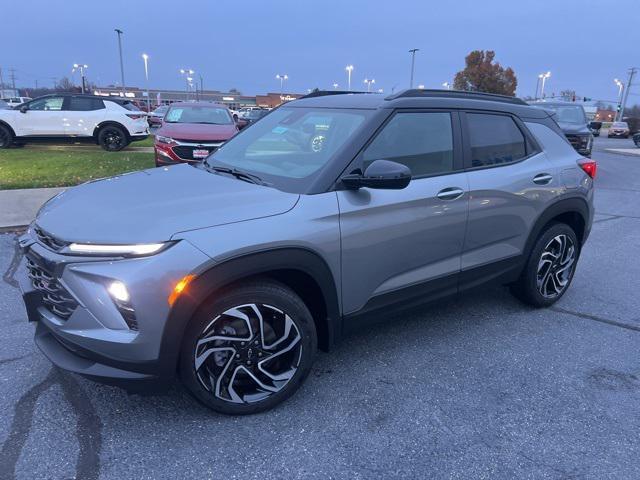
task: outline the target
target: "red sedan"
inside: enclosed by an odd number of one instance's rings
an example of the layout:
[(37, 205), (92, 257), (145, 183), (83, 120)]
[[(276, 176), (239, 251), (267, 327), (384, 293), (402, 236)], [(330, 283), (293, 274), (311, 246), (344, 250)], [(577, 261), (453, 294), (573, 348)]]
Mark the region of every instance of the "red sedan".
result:
[(161, 127), (156, 133), (154, 145), (156, 166), (162, 166), (185, 162), (191, 163), (200, 162), (207, 157), (238, 132), (238, 128), (229, 111), (225, 106), (219, 104), (203, 102), (196, 102), (192, 103), (173, 103), (166, 113)]

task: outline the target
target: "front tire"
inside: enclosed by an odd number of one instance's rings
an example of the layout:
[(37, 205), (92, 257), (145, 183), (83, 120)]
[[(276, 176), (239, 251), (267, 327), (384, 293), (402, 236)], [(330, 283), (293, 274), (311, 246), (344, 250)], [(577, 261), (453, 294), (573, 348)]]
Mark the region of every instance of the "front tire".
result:
[(208, 407), (220, 413), (235, 415), (253, 414), (273, 408), (291, 396), (300, 386), (311, 370), (317, 347), (317, 334), (312, 316), (305, 304), (292, 290), (282, 284), (268, 280), (255, 280), (220, 292), (212, 299), (204, 303), (188, 325), (182, 346), (180, 361), (180, 376), (187, 389), (200, 401)]
[(573, 229), (564, 223), (553, 223), (539, 237), (532, 250), (529, 258), (519, 279), (511, 287), (512, 294), (525, 303), (538, 308), (550, 306), (560, 299), (568, 288), (574, 275), (580, 249), (577, 237)]
[(124, 130), (120, 127), (112, 125), (108, 125), (100, 129), (98, 136), (98, 143), (105, 151), (114, 152), (119, 151), (126, 147), (129, 143), (128, 138)]
[(14, 138), (13, 134), (9, 128), (3, 125), (0, 125), (0, 149), (10, 148), (13, 142)]

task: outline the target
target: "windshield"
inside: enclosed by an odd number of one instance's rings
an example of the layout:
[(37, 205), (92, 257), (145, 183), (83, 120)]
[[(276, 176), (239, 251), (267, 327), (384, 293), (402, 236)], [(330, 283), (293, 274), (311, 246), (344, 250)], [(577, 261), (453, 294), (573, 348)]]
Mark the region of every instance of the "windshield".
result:
[(560, 123), (583, 124), (587, 123), (583, 108), (577, 105), (564, 105), (540, 104), (542, 108), (553, 110), (556, 115), (556, 121)]
[(289, 107), (276, 109), (257, 122), (234, 137), (207, 159), (206, 165), (221, 165), (248, 171), (287, 191), (302, 191), (331, 159), (338, 150), (347, 143), (357, 129), (372, 112), (371, 110), (308, 108)]
[(153, 112), (155, 114), (160, 114), (164, 115), (164, 114), (168, 109), (170, 107), (166, 106), (159, 106), (161, 107), (157, 107)]
[(628, 128), (628, 124), (625, 122), (613, 122), (612, 127), (615, 128), (621, 128), (625, 129)]
[(165, 115), (165, 122), (170, 123), (185, 123), (206, 124), (225, 125), (232, 124), (233, 120), (226, 108), (221, 107), (199, 106), (172, 106)]

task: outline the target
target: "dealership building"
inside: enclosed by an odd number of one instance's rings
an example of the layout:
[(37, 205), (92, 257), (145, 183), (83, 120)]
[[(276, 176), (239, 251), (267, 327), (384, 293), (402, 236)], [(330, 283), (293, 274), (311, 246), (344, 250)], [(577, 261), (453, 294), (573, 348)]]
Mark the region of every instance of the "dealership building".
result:
[(152, 106), (160, 104), (168, 104), (181, 101), (206, 101), (222, 103), (233, 109), (254, 106), (269, 108), (274, 108), (282, 103), (300, 98), (303, 94), (287, 93), (282, 94), (270, 92), (263, 95), (248, 96), (242, 95), (238, 92), (224, 92), (213, 90), (186, 91), (149, 89), (149, 98), (146, 90), (135, 87), (127, 87), (124, 91), (116, 86), (108, 86), (95, 89), (93, 93), (97, 95), (123, 97), (142, 102), (146, 102), (148, 97)]

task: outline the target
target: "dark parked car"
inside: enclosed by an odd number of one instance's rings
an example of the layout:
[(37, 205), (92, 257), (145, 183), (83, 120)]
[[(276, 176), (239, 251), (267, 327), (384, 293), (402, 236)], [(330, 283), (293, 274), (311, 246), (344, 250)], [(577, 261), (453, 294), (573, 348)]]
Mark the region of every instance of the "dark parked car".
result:
[(270, 112), (270, 110), (264, 109), (254, 109), (246, 112), (242, 119), (248, 122), (246, 124), (251, 124), (256, 122), (262, 118)]
[(569, 102), (538, 102), (531, 105), (549, 110), (554, 111), (554, 118), (573, 147), (582, 155), (586, 157), (591, 157), (593, 141), (593, 135), (587, 120), (584, 109), (581, 105)]
[(238, 129), (227, 107), (223, 105), (207, 102), (190, 102), (188, 103), (175, 103), (170, 106), (164, 117), (162, 125), (156, 133), (154, 142), (155, 160), (157, 166), (173, 164), (184, 162), (193, 163), (201, 162), (205, 158), (215, 151), (225, 142), (237, 133)]
[(633, 140), (636, 146), (640, 148), (640, 133), (637, 133), (633, 135)]
[(167, 111), (168, 111), (169, 107), (168, 105), (161, 105), (151, 112), (148, 118), (149, 126), (157, 128), (162, 125), (162, 120)]
[(628, 138), (630, 134), (629, 125), (625, 122), (613, 122), (611, 126), (608, 131), (608, 138)]
[[(71, 188), (45, 204), (19, 244), (25, 256), (19, 273), (28, 319), (36, 324), (34, 341), (56, 366), (106, 382), (171, 382), (177, 375), (196, 398), (212, 409), (229, 414), (249, 414), (272, 408), (291, 396), (311, 372), (317, 348), (329, 350), (356, 326), (371, 327), (374, 319), (491, 282), (509, 285), (517, 298), (534, 307), (549, 307), (566, 294), (594, 220), (593, 195), (597, 163), (582, 157), (567, 143), (550, 113), (508, 96), (444, 91), (409, 90), (390, 96), (358, 94), (319, 96), (288, 102), (236, 136), (201, 163), (140, 171)], [(173, 112), (167, 112), (167, 121), (184, 118), (212, 121), (231, 115), (227, 112)], [(318, 149), (297, 141), (314, 131), (326, 137)], [(388, 373), (399, 385), (408, 380), (402, 371)], [(544, 324), (531, 325), (532, 339), (543, 331)], [(339, 352), (350, 369), (348, 344)], [(332, 392), (337, 402), (345, 392)], [(487, 348), (510, 348), (498, 343)], [(576, 289), (574, 300), (585, 294)]]

